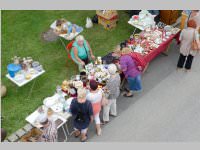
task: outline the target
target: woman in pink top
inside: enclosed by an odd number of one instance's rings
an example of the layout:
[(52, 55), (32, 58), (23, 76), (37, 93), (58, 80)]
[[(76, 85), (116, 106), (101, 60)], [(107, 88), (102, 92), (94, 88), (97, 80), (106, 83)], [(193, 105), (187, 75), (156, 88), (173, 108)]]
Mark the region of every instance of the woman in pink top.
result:
[(103, 91), (99, 89), (98, 88), (98, 84), (95, 80), (91, 80), (90, 83), (90, 89), (88, 93), (86, 98), (92, 103), (94, 118), (96, 125), (96, 127), (97, 135), (101, 135), (100, 119), (99, 114), (100, 116), (101, 106), (101, 102), (103, 95)]

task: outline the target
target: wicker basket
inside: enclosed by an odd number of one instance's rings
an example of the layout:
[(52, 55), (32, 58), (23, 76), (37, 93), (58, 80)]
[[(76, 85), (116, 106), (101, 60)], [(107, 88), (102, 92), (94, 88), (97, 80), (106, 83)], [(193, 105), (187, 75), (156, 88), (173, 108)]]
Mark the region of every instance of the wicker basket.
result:
[(26, 135), (22, 136), (20, 139), (21, 142), (36, 142), (32, 139), (38, 139), (42, 133), (39, 129), (35, 128), (33, 128), (33, 129), (29, 131)]

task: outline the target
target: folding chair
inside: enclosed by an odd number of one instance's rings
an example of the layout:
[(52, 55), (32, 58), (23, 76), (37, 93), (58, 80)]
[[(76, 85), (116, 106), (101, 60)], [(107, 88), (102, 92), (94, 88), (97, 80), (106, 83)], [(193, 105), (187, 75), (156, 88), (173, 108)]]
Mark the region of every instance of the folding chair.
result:
[(66, 47), (67, 55), (68, 53), (68, 58), (71, 59), (70, 51), (74, 42), (75, 41), (71, 41)]

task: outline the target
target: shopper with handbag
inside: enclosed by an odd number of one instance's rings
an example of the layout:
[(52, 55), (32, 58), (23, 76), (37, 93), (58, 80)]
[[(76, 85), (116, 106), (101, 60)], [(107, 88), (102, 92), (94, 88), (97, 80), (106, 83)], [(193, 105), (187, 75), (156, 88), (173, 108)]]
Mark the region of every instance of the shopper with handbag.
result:
[(187, 28), (182, 30), (181, 35), (180, 33), (180, 38), (179, 38), (181, 42), (180, 50), (180, 54), (179, 59), (177, 65), (177, 70), (179, 70), (183, 68), (187, 71), (191, 70), (191, 68), (194, 56), (198, 53), (200, 48), (199, 39), (199, 35), (196, 29), (197, 25), (195, 21), (193, 20), (189, 20), (187, 26)]
[(94, 56), (91, 48), (89, 44), (84, 38), (82, 35), (80, 35), (76, 37), (76, 39), (73, 44), (72, 47), (70, 54), (73, 61), (78, 65), (80, 73), (83, 70), (84, 66), (88, 64), (91, 60), (95, 60), (95, 56)]
[(108, 98), (108, 103), (103, 106), (103, 118), (104, 124), (109, 122), (109, 115), (116, 116), (117, 116), (117, 106), (116, 102), (118, 97), (119, 97), (120, 93), (120, 83), (121, 81), (119, 73), (117, 73), (117, 68), (115, 64), (111, 64), (108, 66), (108, 70), (111, 76), (109, 80), (108, 79), (107, 84), (105, 88), (107, 90), (108, 90), (109, 95)]

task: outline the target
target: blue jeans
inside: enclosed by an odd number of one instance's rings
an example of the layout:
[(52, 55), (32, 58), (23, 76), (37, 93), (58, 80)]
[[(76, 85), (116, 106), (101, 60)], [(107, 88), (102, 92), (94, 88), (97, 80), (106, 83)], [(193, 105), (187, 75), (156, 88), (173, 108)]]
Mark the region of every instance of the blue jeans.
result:
[(127, 80), (128, 80), (129, 90), (134, 91), (138, 91), (142, 90), (141, 75), (137, 75), (136, 77), (132, 78), (133, 77), (128, 77)]

